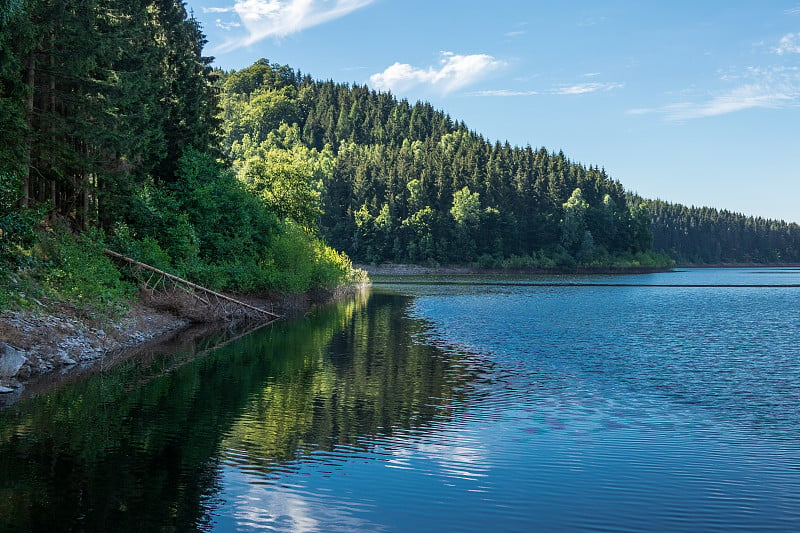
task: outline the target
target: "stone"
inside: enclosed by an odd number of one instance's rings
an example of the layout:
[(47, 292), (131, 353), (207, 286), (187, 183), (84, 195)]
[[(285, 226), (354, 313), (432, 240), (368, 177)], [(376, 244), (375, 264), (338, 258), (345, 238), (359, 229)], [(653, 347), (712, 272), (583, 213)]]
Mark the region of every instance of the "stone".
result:
[(8, 394), (14, 392), (15, 389), (3, 386), (0, 386), (0, 394)]
[(24, 354), (24, 353), (5, 343), (0, 343), (0, 377), (12, 377), (16, 376), (21, 368), (28, 361)]

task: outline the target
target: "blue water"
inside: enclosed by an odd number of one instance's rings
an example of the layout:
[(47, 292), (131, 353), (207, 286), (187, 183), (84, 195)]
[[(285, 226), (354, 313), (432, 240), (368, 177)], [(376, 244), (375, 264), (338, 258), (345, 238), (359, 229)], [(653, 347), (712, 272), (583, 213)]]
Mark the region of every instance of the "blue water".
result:
[(200, 356), (149, 360), (63, 389), (0, 413), (0, 518), (0, 529), (102, 530), (113, 523), (116, 530), (321, 531), (799, 531), (800, 522), (800, 269), (698, 269), (638, 276), (405, 278), (378, 278), (369, 297), (321, 311), (309, 319), (261, 330)]

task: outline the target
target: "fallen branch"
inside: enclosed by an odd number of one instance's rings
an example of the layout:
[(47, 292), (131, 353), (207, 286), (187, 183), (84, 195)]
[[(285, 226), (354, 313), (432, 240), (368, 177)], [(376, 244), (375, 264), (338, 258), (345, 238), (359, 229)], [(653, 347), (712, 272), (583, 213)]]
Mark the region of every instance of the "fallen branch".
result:
[(193, 289), (222, 300), (230, 302), (243, 308), (248, 309), (267, 316), (272, 321), (283, 317), (276, 314), (240, 301), (220, 293), (196, 284), (169, 273), (146, 264), (124, 256), (108, 249), (103, 251), (111, 257), (121, 260), (143, 269), (151, 271), (175, 282), (192, 288)]

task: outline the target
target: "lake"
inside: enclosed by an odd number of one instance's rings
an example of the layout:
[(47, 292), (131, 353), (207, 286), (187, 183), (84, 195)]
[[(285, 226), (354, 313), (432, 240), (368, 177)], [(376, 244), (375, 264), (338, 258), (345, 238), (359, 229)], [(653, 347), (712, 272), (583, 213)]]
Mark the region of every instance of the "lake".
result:
[(691, 270), (631, 276), (384, 277), (361, 297), (317, 310), (305, 320), (285, 321), (236, 338), (235, 332), (222, 332), (180, 349), (154, 352), (0, 411), (0, 531), (33, 531), (799, 531), (800, 522), (800, 268)]

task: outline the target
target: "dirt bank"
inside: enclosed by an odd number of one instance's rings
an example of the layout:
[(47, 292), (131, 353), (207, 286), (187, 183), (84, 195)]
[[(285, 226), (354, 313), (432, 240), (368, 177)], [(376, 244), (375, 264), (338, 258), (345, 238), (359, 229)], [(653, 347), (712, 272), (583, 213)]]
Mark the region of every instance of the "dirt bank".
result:
[[(198, 325), (198, 316), (204, 316), (191, 307), (191, 299), (179, 300), (172, 298), (145, 298), (140, 293), (140, 300), (132, 304), (126, 314), (119, 319), (98, 321), (87, 318), (85, 314), (72, 307), (51, 305), (25, 311), (7, 311), (0, 313), (0, 405), (11, 403), (13, 397), (18, 397), (29, 382), (42, 381), (42, 376), (55, 375), (50, 381), (56, 381), (71, 368), (129, 357), (138, 348), (146, 344), (170, 340), (176, 333)], [(363, 284), (330, 291), (319, 291), (298, 295), (283, 295), (277, 294), (236, 296), (242, 301), (288, 318), (301, 316), (313, 306), (344, 298), (363, 289)], [(225, 328), (227, 321), (222, 317), (204, 317), (204, 321)]]
[(0, 393), (10, 393), (31, 378), (69, 366), (99, 360), (108, 354), (137, 346), (151, 339), (159, 337), (187, 326), (190, 322), (171, 313), (135, 303), (123, 317), (117, 320), (100, 322), (82, 317), (76, 310), (65, 307), (56, 309), (24, 311), (7, 311), (0, 314)]

